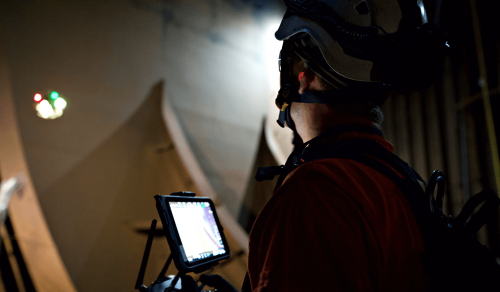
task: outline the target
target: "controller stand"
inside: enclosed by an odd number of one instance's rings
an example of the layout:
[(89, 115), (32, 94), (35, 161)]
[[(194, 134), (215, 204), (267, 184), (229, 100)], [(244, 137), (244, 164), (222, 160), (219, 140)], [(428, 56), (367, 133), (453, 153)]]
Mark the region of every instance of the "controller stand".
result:
[(141, 292), (172, 291), (181, 290), (182, 286), (178, 281), (185, 273), (180, 272), (172, 279), (165, 277), (166, 272), (173, 258), (172, 254), (170, 255), (160, 273), (157, 279), (149, 288), (143, 284), (145, 272), (151, 249), (154, 236), (154, 232), (157, 224), (157, 220), (153, 218), (151, 225), (148, 235), (148, 237), (139, 272), (135, 287), (135, 288)]
[[(174, 255), (171, 253), (156, 280), (148, 287), (143, 284), (145, 272), (151, 249), (155, 231), (156, 230), (157, 220), (153, 218), (148, 235), (148, 237), (139, 272), (137, 280), (135, 285), (135, 289), (141, 292), (158, 292), (181, 291), (182, 287), (181, 282), (178, 282), (180, 278), (185, 275), (185, 271), (180, 272), (173, 278), (169, 277), (165, 277), (166, 272), (172, 261)], [(217, 265), (219, 261), (214, 261), (190, 270), (195, 273), (201, 273)], [(194, 197), (196, 194), (192, 192), (178, 192), (170, 195), (175, 196)], [(197, 288), (201, 291), (205, 285), (203, 284)]]

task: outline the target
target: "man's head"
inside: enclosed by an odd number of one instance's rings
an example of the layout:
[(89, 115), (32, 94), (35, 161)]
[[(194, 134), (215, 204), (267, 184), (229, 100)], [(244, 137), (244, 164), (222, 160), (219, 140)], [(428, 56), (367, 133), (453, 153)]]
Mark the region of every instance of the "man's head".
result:
[[(384, 1), (366, 0), (285, 0), (288, 9), (276, 34), (277, 39), (284, 41), (281, 57), (282, 86), (276, 102), (281, 111), (279, 122), (283, 126), (285, 121), (294, 130), (294, 126), (289, 109), (297, 109), (301, 106), (288, 106), (292, 104), (307, 103), (302, 108), (311, 108), (315, 104), (329, 104), (322, 109), (334, 109), (343, 108), (342, 113), (351, 113), (361, 116), (369, 117), (373, 110), (382, 104), (388, 96), (389, 89), (404, 92), (426, 88), (432, 83), (432, 74), (439, 70), (432, 70), (441, 65), (448, 49), (445, 34), (436, 25), (426, 24), (427, 18), (422, 0), (388, 0)], [(379, 118), (380, 114), (372, 115), (371, 118)]]

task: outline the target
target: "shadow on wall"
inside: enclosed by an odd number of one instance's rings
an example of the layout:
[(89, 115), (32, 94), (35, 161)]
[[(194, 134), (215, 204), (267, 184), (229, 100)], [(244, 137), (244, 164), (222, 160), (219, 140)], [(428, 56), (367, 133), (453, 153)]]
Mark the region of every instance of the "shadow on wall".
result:
[[(150, 220), (158, 217), (152, 197), (156, 194), (168, 194), (179, 191), (189, 191), (198, 192), (176, 151), (161, 115), (161, 105), (163, 85), (162, 81), (154, 85), (148, 97), (133, 115), (111, 136), (79, 164), (53, 185), (43, 195), (42, 206), (54, 238), (71, 277), (79, 291), (95, 291), (111, 285), (115, 291), (132, 291), (134, 286), (147, 237), (134, 231), (136, 225), (149, 225)], [(168, 245), (165, 238), (157, 238), (154, 242), (144, 281), (154, 281), (169, 254)], [(242, 281), (246, 267), (244, 263), (240, 269), (232, 267), (235, 281)]]
[(255, 176), (259, 167), (266, 167), (279, 165), (269, 148), (265, 133), (266, 120), (263, 120), (261, 130), (259, 146), (258, 150), (254, 159), (254, 163), (251, 172), (252, 176), (248, 179), (246, 192), (239, 211), (238, 221), (249, 234), (254, 222), (262, 209), (272, 196), (276, 184), (279, 176), (277, 176), (272, 180), (261, 181), (261, 182), (256, 181)]

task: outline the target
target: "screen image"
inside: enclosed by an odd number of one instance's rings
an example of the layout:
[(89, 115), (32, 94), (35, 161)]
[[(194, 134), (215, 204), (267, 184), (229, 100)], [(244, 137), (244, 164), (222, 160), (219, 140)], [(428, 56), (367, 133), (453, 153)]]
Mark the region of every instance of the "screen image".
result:
[(190, 262), (221, 254), (226, 254), (224, 247), (223, 242), (212, 211), (208, 202), (169, 202), (173, 217), (181, 240), (185, 255), (185, 261)]

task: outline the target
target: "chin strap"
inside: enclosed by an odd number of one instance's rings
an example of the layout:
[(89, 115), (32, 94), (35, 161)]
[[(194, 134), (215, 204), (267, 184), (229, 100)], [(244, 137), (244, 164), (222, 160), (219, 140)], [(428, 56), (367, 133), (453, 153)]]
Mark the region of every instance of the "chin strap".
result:
[(289, 87), (284, 87), (280, 89), (280, 90), (276, 99), (276, 106), (280, 109), (280, 113), (279, 117), (277, 121), (280, 126), (284, 128), (286, 123), (291, 129), (295, 131), (295, 126), (291, 116), (290, 110), (292, 102), (311, 103), (319, 103), (324, 104), (333, 103), (337, 103), (348, 100), (347, 94), (340, 94), (336, 92), (327, 92), (311, 91), (307, 91), (302, 94), (298, 94), (298, 89), (294, 90)]
[(366, 96), (370, 95), (370, 102), (380, 106), (387, 98), (387, 93), (383, 91), (376, 91), (370, 92), (352, 89), (347, 89), (336, 91), (306, 91), (302, 94), (298, 94), (298, 89), (294, 89), (288, 85), (284, 85), (286, 86), (281, 88), (276, 99), (276, 105), (280, 110), (280, 114), (277, 121), (280, 126), (284, 127), (286, 123), (293, 131), (295, 127), (290, 114), (290, 109), (292, 102), (327, 104), (341, 104), (350, 101), (354, 101), (367, 102)]

